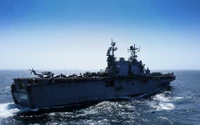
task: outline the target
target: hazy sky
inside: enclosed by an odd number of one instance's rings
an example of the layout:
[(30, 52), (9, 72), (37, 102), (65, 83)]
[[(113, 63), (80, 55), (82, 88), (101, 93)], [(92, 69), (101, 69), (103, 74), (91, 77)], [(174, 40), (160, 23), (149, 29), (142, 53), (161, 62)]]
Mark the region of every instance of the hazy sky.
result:
[(0, 0), (0, 69), (27, 69), (31, 68), (40, 69), (104, 69), (106, 66), (106, 52), (110, 44), (110, 39), (113, 38), (118, 48), (116, 55), (118, 57), (127, 57), (131, 54), (127, 52), (127, 48), (131, 45), (135, 44), (141, 47), (141, 51), (138, 54), (139, 58), (151, 69), (200, 69), (200, 0)]

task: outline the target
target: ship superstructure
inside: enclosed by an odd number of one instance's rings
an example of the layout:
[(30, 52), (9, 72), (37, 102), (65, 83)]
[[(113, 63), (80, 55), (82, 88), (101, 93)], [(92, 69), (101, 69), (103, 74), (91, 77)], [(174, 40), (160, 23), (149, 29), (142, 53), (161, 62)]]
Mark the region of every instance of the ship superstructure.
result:
[(137, 60), (137, 56), (136, 53), (140, 51), (140, 48), (136, 48), (135, 43), (134, 46), (130, 46), (130, 49), (128, 49), (131, 53), (131, 55), (128, 60), (126, 60), (122, 57), (118, 60), (120, 61), (116, 61), (116, 59), (114, 55), (114, 51), (118, 50), (117, 49), (115, 46), (115, 42), (112, 42), (111, 45), (113, 46), (109, 47), (109, 48), (107, 52), (107, 65), (106, 72), (111, 76), (127, 76), (138, 75), (142, 76), (151, 74), (150, 73), (150, 71), (147, 67), (146, 71), (144, 66), (145, 66), (142, 62)]
[(11, 86), (11, 90), (13, 97), (15, 103), (28, 107), (33, 108), (38, 108), (60, 106), (65, 106), (80, 103), (93, 101), (100, 100), (104, 100), (115, 99), (123, 97), (137, 95), (145, 93), (152, 92), (156, 90), (165, 88), (169, 85), (171, 81), (175, 80), (174, 74), (172, 73), (163, 74), (159, 72), (155, 73), (150, 73), (149, 68), (145, 69), (145, 65), (140, 60), (138, 62), (136, 52), (140, 51), (140, 47), (136, 48), (135, 43), (134, 46), (130, 46), (129, 51), (131, 52), (131, 56), (126, 60), (121, 57), (118, 61), (116, 58), (114, 53), (117, 49), (116, 44), (112, 39), (111, 43), (111, 47), (108, 48), (107, 53), (107, 66), (105, 71), (97, 72), (88, 72), (78, 75), (74, 74), (67, 76), (62, 74), (54, 76), (56, 75), (51, 72), (43, 72), (39, 74), (33, 69), (30, 71), (39, 77), (27, 78), (16, 78)]

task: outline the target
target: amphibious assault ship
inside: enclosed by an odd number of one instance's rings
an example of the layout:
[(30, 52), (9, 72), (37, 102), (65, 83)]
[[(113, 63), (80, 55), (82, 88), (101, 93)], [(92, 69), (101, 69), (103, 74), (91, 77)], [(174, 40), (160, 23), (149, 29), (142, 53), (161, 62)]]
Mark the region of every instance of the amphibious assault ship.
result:
[(137, 60), (137, 55), (136, 55), (140, 48), (136, 48), (135, 44), (129, 48), (131, 55), (127, 60), (121, 57), (119, 60), (117, 60), (114, 53), (117, 49), (115, 42), (111, 41), (111, 45), (107, 51), (107, 66), (104, 71), (96, 72), (86, 72), (82, 74), (78, 75), (75, 74), (68, 76), (62, 74), (58, 75), (48, 71), (40, 73), (37, 73), (33, 68), (30, 73), (34, 73), (37, 77), (27, 78), (15, 78), (13, 83), (11, 86), (11, 90), (14, 102), (20, 105), (31, 108), (46, 108), (44, 107), (52, 108), (56, 106), (64, 106), (94, 101), (98, 100), (102, 100), (119, 99), (124, 97), (137, 95), (152, 92), (156, 90), (165, 88), (175, 79), (175, 75), (173, 73), (169, 73), (165, 74), (158, 72), (151, 73), (149, 69), (145, 69), (145, 65), (140, 61)]

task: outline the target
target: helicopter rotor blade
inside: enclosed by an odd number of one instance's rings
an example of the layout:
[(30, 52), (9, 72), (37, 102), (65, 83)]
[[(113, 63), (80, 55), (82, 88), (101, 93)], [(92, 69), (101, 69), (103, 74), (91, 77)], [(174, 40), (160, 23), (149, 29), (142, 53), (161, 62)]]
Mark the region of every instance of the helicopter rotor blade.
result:
[(128, 47), (127, 50), (128, 54), (130, 50), (129, 49)]
[(33, 68), (28, 70), (32, 71), (31, 72), (31, 75), (33, 73), (34, 69)]
[(32, 75), (32, 70), (30, 69), (29, 69), (31, 73)]

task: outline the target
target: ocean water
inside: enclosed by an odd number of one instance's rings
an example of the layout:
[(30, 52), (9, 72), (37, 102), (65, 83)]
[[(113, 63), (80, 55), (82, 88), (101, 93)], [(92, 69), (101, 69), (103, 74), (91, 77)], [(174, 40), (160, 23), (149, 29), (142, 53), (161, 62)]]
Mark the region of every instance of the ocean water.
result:
[(80, 124), (105, 125), (109, 124), (130, 125), (171, 125), (200, 125), (200, 71), (173, 71), (177, 78), (174, 82), (172, 82), (169, 89), (161, 91), (154, 95), (149, 95), (147, 94), (132, 98), (130, 98), (126, 101), (118, 100), (120, 101), (104, 101), (94, 105), (80, 109), (62, 112), (58, 112), (44, 113), (36, 115), (19, 115), (20, 112), (26, 112), (30, 110), (30, 109), (20, 106), (14, 104), (11, 95), (10, 90), (10, 86), (12, 82), (12, 78), (20, 77), (24, 77), (31, 76), (29, 71), (21, 70), (0, 70), (0, 125), (23, 125), (27, 124), (34, 125), (53, 125)]

